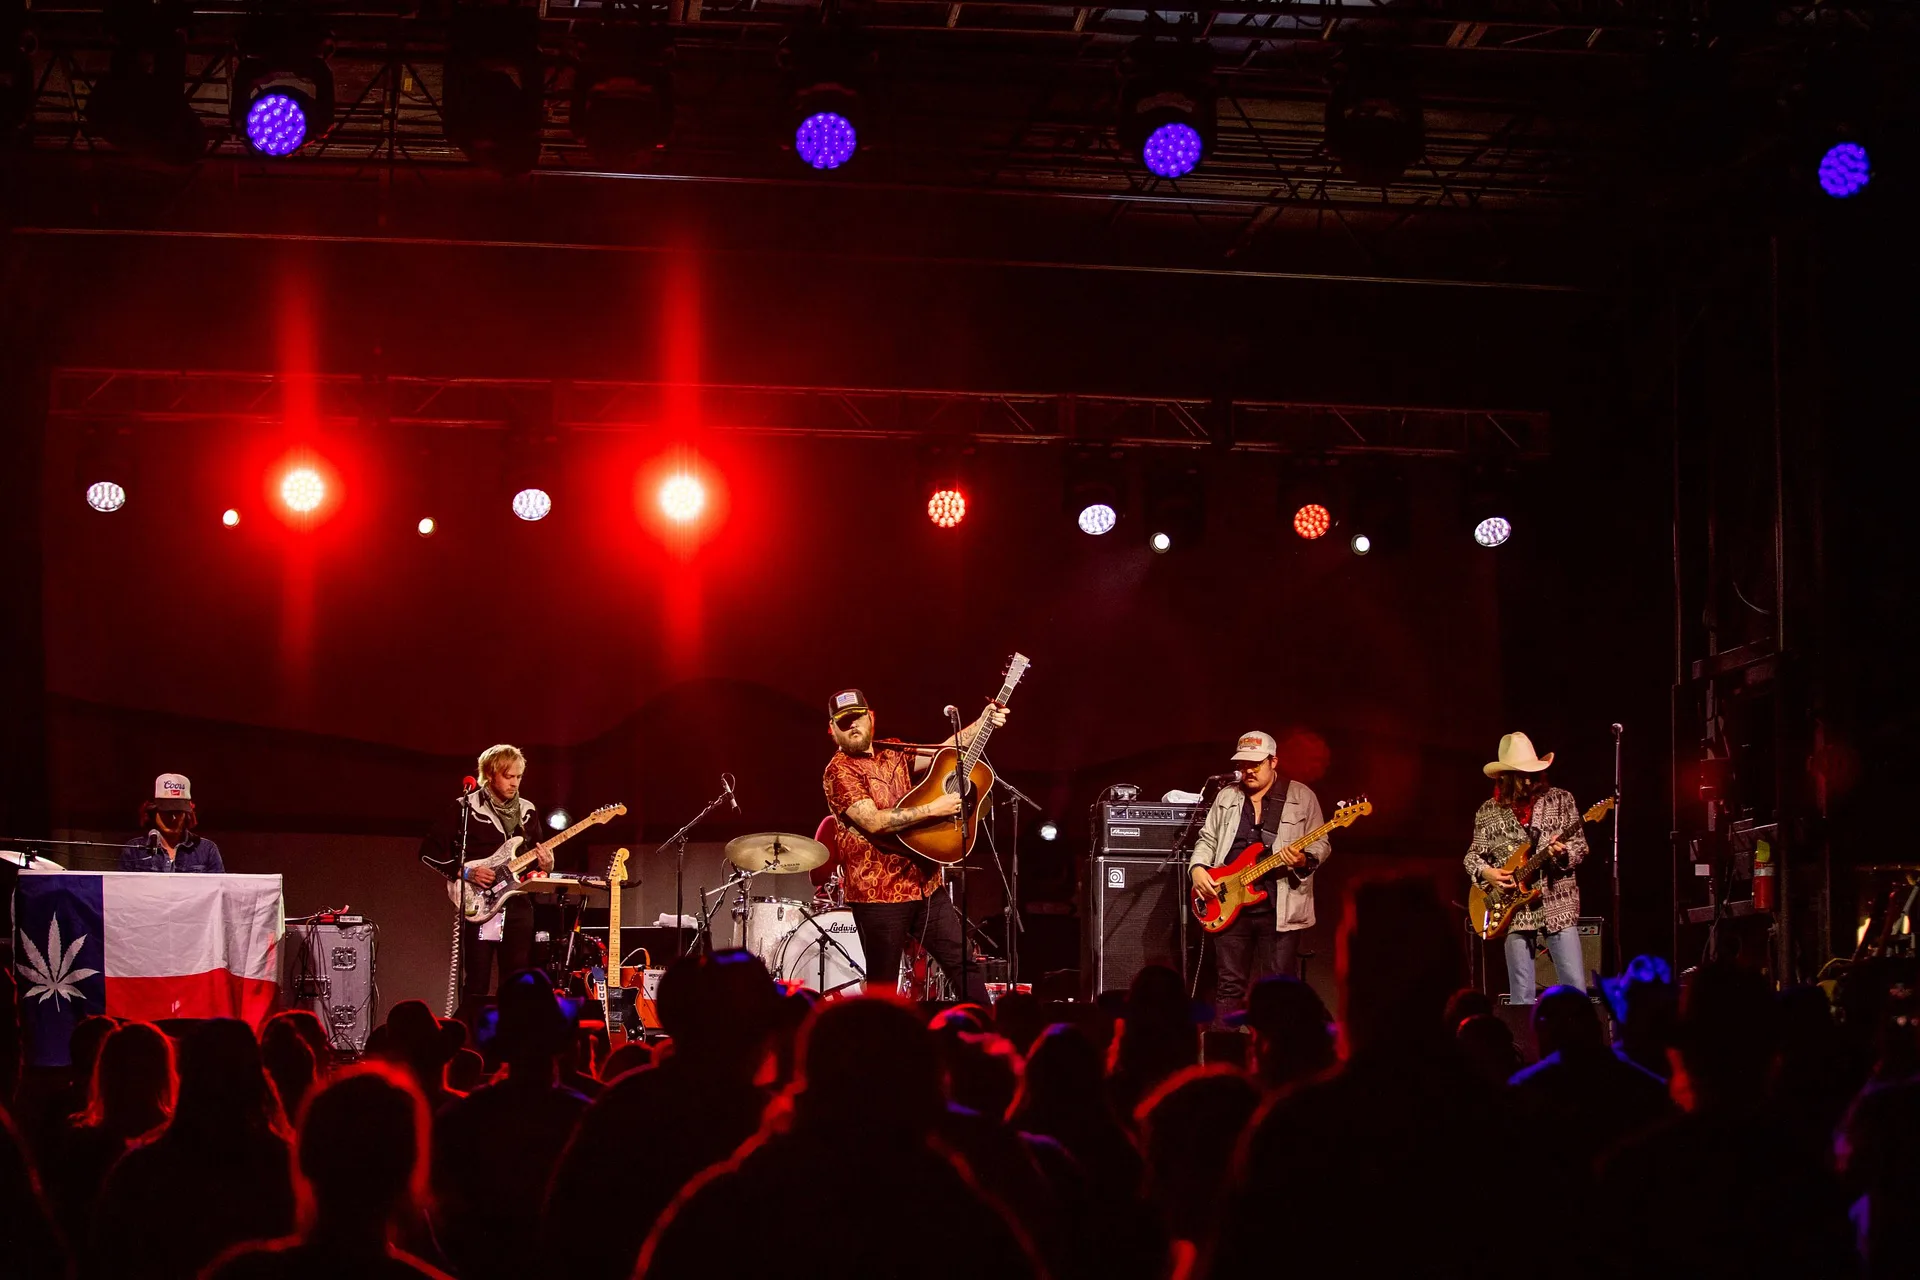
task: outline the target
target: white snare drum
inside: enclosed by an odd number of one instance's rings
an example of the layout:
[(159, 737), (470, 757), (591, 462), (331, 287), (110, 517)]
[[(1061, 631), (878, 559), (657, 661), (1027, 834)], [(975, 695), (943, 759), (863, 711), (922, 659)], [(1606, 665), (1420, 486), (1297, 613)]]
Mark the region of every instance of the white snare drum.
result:
[(842, 909), (816, 913), (804, 919), (784, 938), (769, 963), (778, 977), (827, 994), (858, 994), (865, 975), (865, 959), (851, 910)]
[(761, 958), (775, 978), (779, 977), (778, 953), (783, 941), (803, 919), (804, 904), (797, 900), (767, 897), (755, 897), (748, 902), (745, 920), (745, 949)]

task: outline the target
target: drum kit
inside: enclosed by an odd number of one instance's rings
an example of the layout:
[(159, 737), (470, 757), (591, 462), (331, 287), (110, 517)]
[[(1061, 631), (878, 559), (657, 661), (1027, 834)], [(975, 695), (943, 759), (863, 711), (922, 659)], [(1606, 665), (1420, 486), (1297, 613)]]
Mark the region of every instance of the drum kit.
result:
[[(735, 892), (736, 942), (763, 960), (773, 977), (831, 995), (860, 987), (866, 979), (864, 956), (852, 915), (845, 902), (843, 873), (832, 850), (822, 841), (794, 834), (760, 833), (737, 838), (725, 846), (725, 856), (736, 870), (719, 893)], [(749, 882), (757, 875), (811, 873), (816, 887), (811, 900), (748, 895)]]

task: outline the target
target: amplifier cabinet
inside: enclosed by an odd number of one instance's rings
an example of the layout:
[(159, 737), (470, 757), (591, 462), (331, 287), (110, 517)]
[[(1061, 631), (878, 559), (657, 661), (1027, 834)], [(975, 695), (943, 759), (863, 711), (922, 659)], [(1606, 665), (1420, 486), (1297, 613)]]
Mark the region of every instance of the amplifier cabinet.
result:
[(1150, 964), (1164, 964), (1181, 971), (1181, 914), (1185, 909), (1185, 866), (1159, 857), (1136, 857), (1101, 854), (1092, 858), (1083, 928), (1083, 973), (1087, 974), (1088, 996), (1092, 999), (1109, 990), (1127, 990), (1140, 970)]
[(284, 949), (283, 989), (288, 1007), (311, 1009), (326, 1027), (331, 1047), (338, 1051), (363, 1052), (375, 1021), (377, 994), (375, 971), (377, 928), (370, 922), (353, 923), (289, 924)]
[(1199, 817), (1204, 814), (1206, 806), (1164, 802), (1150, 803), (1132, 802), (1104, 802), (1097, 806), (1095, 832), (1096, 854), (1170, 853), (1188, 832), (1197, 834)]

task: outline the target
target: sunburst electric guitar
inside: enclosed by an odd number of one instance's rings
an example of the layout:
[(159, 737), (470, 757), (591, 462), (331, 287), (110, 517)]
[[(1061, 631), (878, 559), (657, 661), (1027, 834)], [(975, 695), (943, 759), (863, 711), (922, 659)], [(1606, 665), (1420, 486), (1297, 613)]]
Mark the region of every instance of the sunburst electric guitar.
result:
[(448, 882), (448, 896), (469, 923), (483, 923), (499, 913), (511, 897), (525, 890), (527, 881), (526, 872), (535, 865), (542, 851), (550, 851), (591, 827), (603, 824), (627, 812), (623, 803), (600, 807), (545, 842), (531, 843), (518, 836), (509, 839), (489, 857), (468, 861), (463, 866), (463, 871), (484, 867), (495, 869), (496, 877), (490, 885), (464, 884), (458, 879)]
[(1218, 867), (1202, 868), (1212, 880), (1216, 893), (1210, 897), (1195, 887), (1191, 889), (1191, 912), (1204, 931), (1214, 934), (1228, 928), (1244, 909), (1270, 897), (1269, 890), (1257, 886), (1258, 881), (1276, 870), (1289, 869), (1288, 855), (1299, 854), (1335, 829), (1344, 828), (1373, 811), (1370, 801), (1364, 795), (1341, 803), (1330, 818), (1290, 843), (1268, 854), (1264, 843), (1254, 842), (1228, 863)]
[[(928, 803), (943, 794), (956, 792), (963, 779), (969, 780), (964, 825), (960, 813), (928, 821), (900, 831), (896, 838), (913, 853), (944, 866), (959, 863), (970, 853), (976, 838), (980, 814), (996, 776), (982, 758), (994, 725), (984, 718), (963, 753), (952, 746), (939, 748), (924, 779), (898, 803), (902, 808)], [(1030, 663), (1025, 655), (1014, 653), (1006, 669), (1003, 684), (991, 705), (1005, 707)]]
[(1550, 847), (1573, 834), (1584, 823), (1598, 823), (1614, 806), (1614, 800), (1610, 797), (1587, 809), (1581, 817), (1553, 835), (1520, 843), (1498, 866), (1514, 875), (1512, 884), (1504, 889), (1487, 886), (1476, 876), (1469, 893), (1468, 905), (1471, 928), (1484, 940), (1495, 940), (1506, 933), (1514, 916), (1522, 909), (1540, 900), (1544, 891), (1539, 878), (1552, 855)]

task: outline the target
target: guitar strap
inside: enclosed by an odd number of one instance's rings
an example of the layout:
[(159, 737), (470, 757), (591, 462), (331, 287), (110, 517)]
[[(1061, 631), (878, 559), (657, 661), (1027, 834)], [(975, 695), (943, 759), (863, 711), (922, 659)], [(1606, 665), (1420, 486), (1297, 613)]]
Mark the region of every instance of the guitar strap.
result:
[[(1284, 811), (1292, 780), (1284, 775), (1277, 775), (1274, 783), (1267, 793), (1268, 797), (1257, 832), (1257, 837), (1267, 851), (1272, 852), (1276, 847), (1277, 837), (1284, 818)], [(1298, 874), (1283, 867), (1272, 873), (1274, 877)]]

